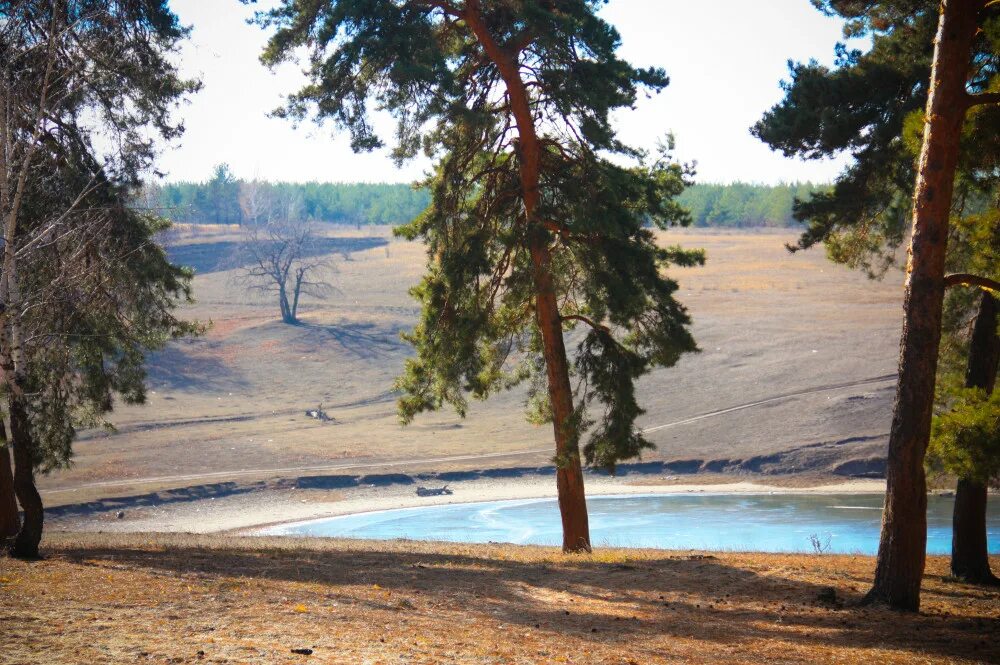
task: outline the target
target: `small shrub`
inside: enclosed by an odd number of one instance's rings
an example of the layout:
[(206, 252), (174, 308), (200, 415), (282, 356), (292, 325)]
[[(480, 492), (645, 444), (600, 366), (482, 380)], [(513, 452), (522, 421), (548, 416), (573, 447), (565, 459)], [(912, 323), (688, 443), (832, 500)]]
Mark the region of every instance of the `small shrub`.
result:
[(815, 554), (824, 554), (830, 550), (832, 537), (829, 533), (824, 539), (816, 534), (810, 534), (809, 539)]

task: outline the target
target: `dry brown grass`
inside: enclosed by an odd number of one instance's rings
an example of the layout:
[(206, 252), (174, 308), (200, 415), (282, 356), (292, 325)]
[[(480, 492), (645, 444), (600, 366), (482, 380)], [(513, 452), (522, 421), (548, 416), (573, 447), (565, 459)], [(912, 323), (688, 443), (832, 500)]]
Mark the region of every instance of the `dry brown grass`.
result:
[[(498, 395), (485, 403), (473, 403), (465, 421), (449, 410), (423, 415), (409, 428), (399, 427), (391, 387), (412, 350), (397, 335), (418, 321), (418, 305), (407, 293), (423, 272), (427, 248), (391, 237), (387, 228), (337, 228), (328, 233), (350, 240), (368, 239), (388, 244), (335, 258), (336, 273), (329, 276), (341, 291), (324, 300), (307, 299), (303, 306), (301, 327), (280, 324), (275, 303), (248, 299), (228, 272), (206, 272), (195, 277), (196, 304), (183, 310), (184, 315), (214, 323), (203, 338), (176, 342), (151, 360), (149, 404), (142, 407), (119, 405), (112, 417), (119, 433), (85, 432), (75, 449), (74, 466), (39, 480), (49, 506), (245, 478), (247, 471), (260, 470), (259, 479), (284, 479), (298, 474), (276, 470), (334, 464), (346, 460), (393, 463), (395, 471), (414, 473), (410, 460), (551, 448), (551, 429), (529, 425), (523, 417), (523, 391)], [(647, 411), (639, 426), (655, 427), (761, 399), (893, 373), (897, 362), (901, 277), (891, 274), (883, 284), (829, 263), (819, 251), (788, 255), (783, 245), (795, 239), (795, 232), (755, 233), (696, 229), (663, 234), (662, 243), (706, 248), (710, 261), (703, 268), (670, 270), (681, 286), (679, 297), (690, 309), (701, 354), (685, 356), (678, 367), (655, 371), (638, 383), (639, 401)], [(892, 399), (892, 381), (801, 396), (655, 430), (649, 437), (658, 447), (645, 460), (742, 460), (787, 451), (804, 451), (795, 462), (782, 462), (787, 470), (828, 472), (841, 461), (883, 455)], [(223, 245), (237, 238), (232, 229), (187, 227), (179, 244)], [(469, 460), (454, 469), (474, 471), (493, 466), (537, 466), (549, 463), (550, 453), (499, 460)], [(303, 414), (320, 403), (337, 419), (337, 426), (322, 426)], [(826, 457), (813, 455), (811, 445), (827, 443)], [(202, 479), (184, 477), (206, 472), (235, 474)], [(121, 483), (113, 487), (91, 487), (101, 481)], [(182, 477), (174, 482), (153, 481), (164, 476)]]
[[(206, 537), (153, 535), (59, 535), (47, 542), (48, 560), (34, 564), (0, 560), (0, 632), (4, 637), (0, 663), (114, 663), (139, 662), (274, 663), (643, 663), (680, 662), (767, 663), (788, 662), (1000, 662), (1000, 594), (947, 581), (945, 558), (930, 558), (921, 614), (911, 615), (854, 606), (872, 575), (873, 559), (860, 556), (796, 556), (729, 553), (705, 556), (686, 552), (603, 550), (591, 556), (564, 556), (551, 548)], [(826, 604), (817, 598), (830, 585), (845, 604)], [(315, 649), (310, 658), (290, 653), (300, 647)]]

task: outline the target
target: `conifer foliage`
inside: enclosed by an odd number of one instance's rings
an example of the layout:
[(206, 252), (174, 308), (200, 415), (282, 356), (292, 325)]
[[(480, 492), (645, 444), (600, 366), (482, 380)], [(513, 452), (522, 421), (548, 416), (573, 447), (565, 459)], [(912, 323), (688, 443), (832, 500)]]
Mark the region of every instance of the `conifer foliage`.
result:
[[(693, 265), (705, 260), (702, 253), (657, 246), (651, 225), (687, 224), (689, 217), (675, 200), (691, 171), (671, 160), (669, 141), (652, 155), (625, 145), (617, 139), (608, 115), (632, 106), (641, 91), (656, 92), (669, 83), (662, 69), (639, 69), (618, 58), (619, 35), (597, 15), (598, 0), (284, 0), (276, 9), (257, 15), (263, 27), (276, 29), (262, 59), (273, 66), (307, 47), (309, 81), (277, 114), (297, 119), (332, 120), (350, 133), (357, 151), (382, 146), (368, 114), (372, 107), (389, 111), (397, 121), (394, 155), (402, 161), (422, 151), (437, 160), (427, 185), (432, 194), (431, 205), (399, 234), (428, 243), (427, 274), (413, 292), (424, 308), (420, 321), (409, 337), (417, 352), (398, 382), (402, 420), (449, 404), (464, 414), (468, 395), (480, 399), (525, 380), (531, 383), (531, 415), (553, 423), (565, 551), (590, 550), (579, 443), (584, 432), (591, 430), (583, 452), (587, 462), (609, 468), (652, 447), (633, 424), (642, 411), (635, 396), (634, 380), (655, 366), (672, 366), (683, 353), (695, 350), (686, 310), (673, 298), (678, 285), (662, 274), (666, 265)], [(573, 357), (566, 353), (564, 337), (572, 329)]]
[[(133, 404), (144, 400), (145, 354), (175, 336), (196, 332), (198, 327), (176, 318), (173, 307), (190, 296), (190, 273), (171, 265), (154, 237), (168, 225), (164, 220), (136, 211), (131, 205), (141, 178), (151, 170), (155, 138), (174, 139), (183, 129), (170, 118), (175, 105), (199, 84), (180, 77), (171, 61), (174, 48), (187, 35), (163, 0), (21, 0), (0, 4), (0, 212), (2, 243), (0, 270), (0, 404), (15, 465), (13, 476), (0, 471), (0, 493), (14, 491), (25, 516), (11, 550), (17, 557), (36, 558), (43, 527), (43, 508), (33, 474), (68, 464), (77, 428), (103, 425), (117, 398)], [(102, 136), (106, 149), (95, 148), (94, 136)], [(0, 466), (9, 466), (6, 449), (1, 451)]]
[(818, 158), (848, 151), (856, 159), (828, 190), (796, 204), (796, 216), (810, 225), (798, 244), (803, 248), (824, 240), (833, 259), (880, 274), (894, 261), (894, 250), (908, 237), (909, 241), (904, 323), (899, 364), (900, 377), (889, 444), (886, 501), (875, 582), (866, 599), (909, 610), (918, 609), (926, 546), (926, 491), (924, 459), (930, 436), (935, 383), (942, 330), (945, 286), (967, 282), (945, 279), (951, 218), (970, 197), (992, 196), (996, 189), (996, 141), (1000, 96), (996, 91), (1000, 61), (1000, 17), (996, 4), (982, 0), (888, 0), (882, 1), (826, 0), (814, 3), (825, 13), (844, 18), (846, 35), (872, 37), (872, 47), (865, 52), (840, 46), (835, 70), (813, 63), (794, 65), (784, 100), (765, 115), (752, 131), (763, 140), (788, 155)]

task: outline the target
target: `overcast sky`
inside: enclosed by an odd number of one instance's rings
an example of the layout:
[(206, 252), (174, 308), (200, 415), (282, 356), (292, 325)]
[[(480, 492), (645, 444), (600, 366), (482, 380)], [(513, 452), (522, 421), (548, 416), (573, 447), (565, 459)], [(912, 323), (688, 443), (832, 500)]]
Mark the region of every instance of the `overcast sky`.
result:
[[(622, 55), (637, 66), (663, 66), (671, 78), (671, 85), (657, 97), (641, 99), (636, 110), (621, 112), (616, 119), (622, 137), (631, 144), (648, 147), (669, 130), (676, 135), (680, 159), (698, 161), (698, 182), (831, 180), (843, 162), (790, 160), (772, 152), (749, 134), (749, 127), (781, 97), (779, 81), (787, 76), (787, 61), (815, 59), (830, 64), (835, 43), (841, 36), (839, 22), (820, 15), (807, 0), (717, 0), (707, 3), (672, 0), (612, 0), (601, 14), (622, 33)], [(295, 129), (288, 121), (266, 117), (281, 102), (281, 96), (296, 89), (304, 78), (293, 64), (272, 72), (260, 65), (258, 57), (266, 37), (261, 30), (244, 22), (252, 11), (235, 0), (172, 0), (171, 5), (184, 23), (193, 27), (192, 38), (181, 54), (183, 73), (201, 77), (205, 88), (179, 111), (188, 130), (180, 141), (164, 150), (159, 164), (169, 180), (205, 180), (216, 163), (227, 162), (237, 176), (293, 181), (408, 182), (420, 177), (429, 165), (419, 161), (398, 170), (384, 152), (355, 155), (344, 136), (336, 134), (332, 126), (303, 125)]]

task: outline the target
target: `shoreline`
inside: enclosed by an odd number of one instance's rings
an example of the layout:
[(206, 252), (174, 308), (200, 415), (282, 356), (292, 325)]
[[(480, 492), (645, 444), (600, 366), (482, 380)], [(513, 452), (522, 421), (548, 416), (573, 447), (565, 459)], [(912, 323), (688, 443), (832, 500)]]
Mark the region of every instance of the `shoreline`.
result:
[[(363, 510), (333, 514), (301, 520), (285, 521), (226, 532), (233, 535), (256, 536), (270, 536), (317, 537), (291, 533), (282, 533), (280, 527), (300, 527), (322, 522), (327, 520), (365, 515), (371, 515), (426, 508), (477, 506), (484, 504), (501, 504), (522, 505), (557, 500), (557, 496), (541, 496), (539, 497), (523, 497), (508, 499), (490, 499), (454, 502), (426, 503), (398, 507)], [(711, 488), (707, 490), (691, 490), (667, 492), (645, 491), (639, 492), (589, 493), (588, 499), (599, 498), (609, 499), (630, 498), (644, 498), (666, 496), (686, 496), (692, 494), (707, 497), (734, 496), (768, 496), (773, 495), (796, 496), (858, 496), (882, 494), (878, 491), (861, 491), (841, 492), (837, 491), (809, 492), (792, 489), (785, 491), (750, 491), (728, 492)]]
[[(258, 535), (261, 530), (284, 525), (347, 515), (430, 506), (557, 498), (552, 476), (506, 479), (478, 479), (448, 483), (454, 494), (428, 497), (415, 495), (416, 485), (385, 487), (371, 486), (342, 490), (290, 489), (269, 489), (223, 497), (211, 497), (176, 503), (164, 503), (118, 508), (53, 518), (50, 523), (55, 531), (150, 532), (175, 532), (226, 535)], [(880, 479), (856, 479), (834, 482), (817, 481), (814, 486), (792, 487), (752, 480), (700, 483), (684, 482), (674, 477), (658, 481), (588, 476), (587, 495), (591, 497), (615, 495), (749, 494), (822, 495), (884, 493), (885, 481)]]

